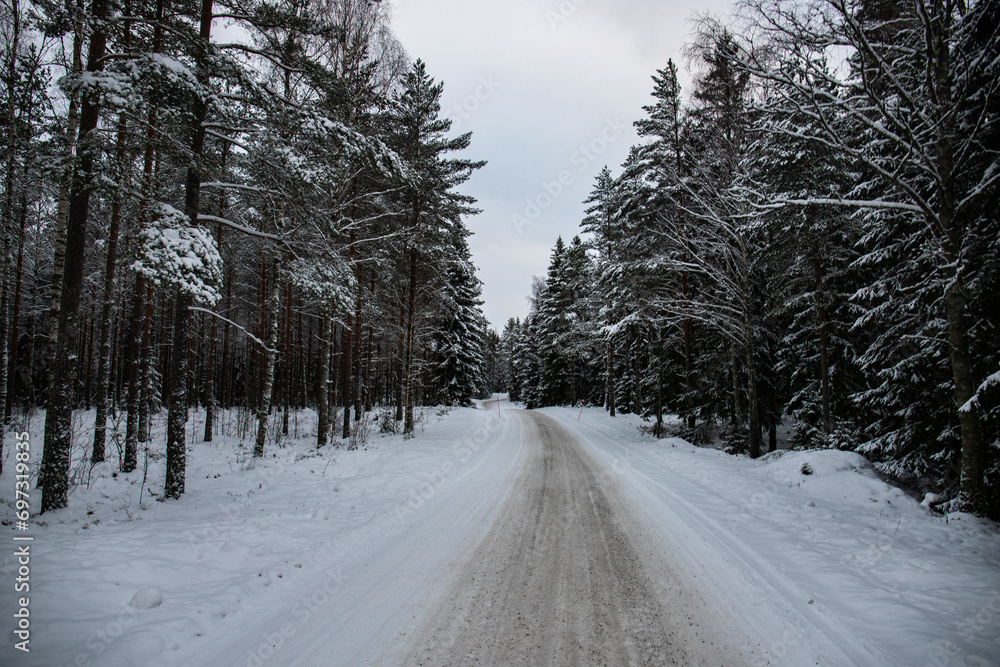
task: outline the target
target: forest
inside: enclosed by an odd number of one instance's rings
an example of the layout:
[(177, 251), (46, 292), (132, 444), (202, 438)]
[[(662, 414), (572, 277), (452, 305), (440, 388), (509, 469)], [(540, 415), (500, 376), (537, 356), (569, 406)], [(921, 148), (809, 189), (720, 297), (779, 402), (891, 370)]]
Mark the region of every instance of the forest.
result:
[(680, 435), (695, 443), (723, 442), (729, 451), (755, 457), (776, 449), (781, 428), (792, 447), (853, 449), (873, 461), (882, 473), (923, 495), (931, 491), (957, 507), (1000, 517), (1000, 219), (1000, 94), (1000, 6), (994, 2), (944, 2), (743, 0), (729, 19), (700, 18), (684, 53), (696, 76), (685, 96), (673, 60), (653, 76), (652, 100), (636, 125), (640, 140), (616, 175), (606, 168), (595, 181), (578, 237), (555, 242), (547, 275), (535, 282), (528, 317), (508, 321), (501, 342), (511, 365), (511, 397), (531, 407), (585, 402), (645, 416), (656, 435)]
[[(179, 497), (185, 489), (185, 432), (191, 406), (206, 410), (203, 440), (212, 441), (217, 410), (237, 409), (254, 433), (254, 458), (289, 429), (289, 413), (309, 406), (318, 412), (317, 448), (338, 436), (352, 447), (352, 427), (372, 419), (383, 432), (413, 433), (415, 404), (465, 404), (488, 389), (480, 371), (488, 338), (463, 216), (475, 213), (474, 200), (456, 190), (483, 162), (450, 156), (469, 147), (470, 135), (448, 136), (451, 121), (439, 115), (442, 89), (420, 61), (411, 63), (389, 27), (389, 7), (364, 0), (313, 2), (138, 1), (12, 2), (4, 4), (4, 182), (0, 311), (0, 398), (9, 424), (44, 406), (45, 438), (41, 470), (42, 512), (64, 507), (81, 458), (90, 465), (114, 458), (121, 472), (135, 471), (154, 416), (167, 415), (165, 499)], [(96, 410), (93, 433), (73, 427), (74, 410)]]
[[(317, 412), (316, 446), (357, 446), (358, 432), (414, 433), (418, 405), (465, 405), (499, 391), (529, 407), (585, 404), (644, 416), (656, 436), (674, 435), (756, 458), (777, 447), (779, 430), (794, 447), (853, 449), (910, 489), (938, 494), (944, 507), (1000, 517), (1000, 94), (1000, 8), (995, 1), (742, 0), (728, 18), (698, 18), (685, 52), (694, 82), (683, 92), (674, 60), (653, 74), (652, 100), (635, 125), (640, 139), (616, 173), (606, 168), (597, 176), (577, 238), (556, 241), (547, 274), (536, 280), (529, 313), (494, 332), (484, 316), (466, 219), (479, 211), (461, 186), (480, 168), (469, 133), (455, 134), (441, 110), (442, 86), (419, 60), (412, 62), (391, 31), (389, 3), (352, 0), (7, 0), (1, 9), (3, 197), (0, 207), (0, 401), (10, 428), (44, 408), (41, 512), (64, 508), (80, 466), (113, 460), (121, 472), (135, 471), (155, 418), (166, 419), (165, 499), (179, 499), (185, 488), (185, 435), (192, 407), (206, 411), (202, 440), (211, 441), (221, 411), (238, 411), (251, 433), (255, 458), (288, 434), (290, 415), (309, 407)], [(95, 410), (92, 432), (75, 427), (74, 411)]]

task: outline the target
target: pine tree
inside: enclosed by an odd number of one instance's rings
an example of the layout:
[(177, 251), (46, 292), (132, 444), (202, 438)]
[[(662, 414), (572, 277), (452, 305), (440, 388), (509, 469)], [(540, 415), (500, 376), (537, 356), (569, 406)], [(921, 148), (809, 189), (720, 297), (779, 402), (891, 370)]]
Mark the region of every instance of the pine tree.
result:
[(486, 326), (481, 311), (481, 288), (463, 235), (457, 235), (453, 242), (454, 259), (445, 265), (437, 314), (432, 320), (431, 348), (433, 356), (432, 383), (438, 387), (439, 400), (443, 405), (469, 406), (484, 385), (483, 378), (485, 360)]
[[(985, 472), (987, 453), (977, 408), (962, 409), (974, 394), (980, 373), (971, 353), (969, 279), (979, 271), (979, 262), (967, 252), (977, 236), (976, 208), (994, 192), (999, 177), (983, 150), (988, 123), (968, 122), (996, 103), (996, 86), (982, 86), (991, 77), (995, 81), (1000, 38), (994, 31), (972, 51), (963, 47), (985, 15), (991, 14), (990, 3), (919, 3), (908, 5), (871, 2), (856, 6), (817, 0), (788, 12), (776, 2), (747, 3), (763, 38), (772, 41), (777, 68), (748, 56), (741, 58), (741, 68), (765, 81), (784, 100), (820, 121), (812, 131), (795, 132), (873, 171), (878, 181), (876, 197), (864, 197), (872, 182), (862, 184), (859, 197), (848, 200), (809, 200), (805, 203), (843, 204), (865, 209), (896, 211), (911, 216), (924, 241), (916, 244), (918, 262), (931, 259), (918, 290), (945, 295), (936, 302), (938, 316), (945, 323), (946, 351), (952, 377), (954, 420), (961, 434), (961, 494), (963, 506), (980, 513), (986, 509)], [(852, 71), (847, 78), (827, 72), (822, 54), (836, 46), (853, 53)], [(893, 244), (885, 229), (873, 224), (869, 228), (873, 242)], [(801, 18), (812, 11), (827, 12), (829, 19), (817, 24)], [(855, 131), (844, 133), (841, 118), (850, 118)], [(882, 221), (886, 216), (874, 214), (868, 221)]]
[(557, 405), (567, 402), (571, 389), (571, 365), (566, 351), (572, 328), (571, 310), (572, 305), (570, 289), (566, 282), (566, 248), (560, 236), (553, 250), (544, 287), (538, 297), (536, 323), (539, 338), (540, 374), (538, 391), (541, 405)]
[(403, 401), (405, 412), (404, 432), (413, 433), (416, 396), (416, 380), (414, 373), (415, 344), (418, 302), (417, 298), (421, 272), (427, 262), (437, 259), (436, 250), (444, 247), (443, 242), (461, 223), (461, 216), (476, 213), (474, 198), (456, 192), (454, 188), (467, 180), (473, 171), (484, 166), (485, 162), (445, 158), (445, 154), (466, 149), (471, 142), (471, 132), (452, 138), (445, 137), (452, 121), (440, 117), (440, 99), (444, 87), (428, 76), (424, 63), (418, 60), (404, 79), (402, 92), (395, 94), (385, 122), (389, 130), (388, 143), (408, 165), (411, 173), (401, 195), (407, 229), (405, 252), (406, 258), (404, 292), (405, 312), (403, 344), (400, 355), (403, 361)]

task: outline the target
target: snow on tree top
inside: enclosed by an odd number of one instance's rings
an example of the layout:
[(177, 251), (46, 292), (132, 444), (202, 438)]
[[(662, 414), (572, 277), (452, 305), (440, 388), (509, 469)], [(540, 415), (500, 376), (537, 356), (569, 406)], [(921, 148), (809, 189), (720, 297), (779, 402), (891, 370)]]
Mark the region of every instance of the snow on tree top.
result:
[(154, 221), (145, 231), (140, 256), (133, 265), (133, 269), (155, 285), (176, 287), (188, 294), (198, 303), (213, 305), (220, 299), (218, 288), (222, 278), (222, 261), (213, 236), (203, 228), (190, 225), (188, 217), (174, 207), (160, 202), (154, 208)]

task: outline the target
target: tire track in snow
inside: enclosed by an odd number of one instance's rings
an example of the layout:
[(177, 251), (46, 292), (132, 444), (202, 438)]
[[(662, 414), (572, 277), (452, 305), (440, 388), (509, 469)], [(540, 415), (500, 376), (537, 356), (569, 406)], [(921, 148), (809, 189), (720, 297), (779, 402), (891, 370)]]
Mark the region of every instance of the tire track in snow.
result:
[[(784, 609), (795, 609), (797, 622), (804, 621), (811, 627), (805, 628), (798, 622), (779, 636), (776, 632), (766, 656), (755, 656), (753, 664), (787, 664), (780, 661), (795, 646), (801, 648), (802, 641), (813, 641), (815, 654), (822, 657), (822, 664), (871, 664), (876, 657), (860, 650), (852, 633), (835, 620), (825, 618), (820, 610), (803, 602), (810, 596), (793, 582), (773, 573), (774, 567), (751, 547), (743, 542), (714, 518), (692, 504), (685, 496), (702, 496), (712, 493), (704, 485), (680, 473), (674, 473), (673, 487), (657, 480), (634, 465), (628, 465), (631, 481), (645, 497), (642, 504), (650, 518), (661, 527), (661, 533), (683, 536), (683, 542), (698, 539), (725, 561), (728, 568), (741, 572), (742, 586), (755, 588), (755, 597), (769, 601), (782, 600)], [(620, 459), (611, 452), (611, 447), (626, 452), (631, 460), (643, 461), (642, 451), (630, 444), (614, 440), (599, 430), (556, 417), (602, 458)], [(731, 588), (732, 601), (754, 604), (755, 600), (739, 599), (749, 591)], [(765, 626), (783, 623), (779, 617), (756, 620)], [(610, 448), (597, 444), (596, 440), (608, 440)], [(686, 494), (678, 485), (685, 485), (693, 491)], [(689, 547), (691, 557), (698, 557)], [(737, 612), (747, 613), (745, 608)]]
[(451, 589), (416, 636), (411, 654), (400, 664), (425, 665), (660, 665), (739, 664), (746, 661), (725, 642), (725, 635), (701, 599), (678, 579), (654, 584), (643, 561), (651, 556), (636, 549), (631, 535), (636, 527), (615, 497), (614, 481), (585, 453), (575, 438), (552, 418), (540, 413), (507, 411), (524, 422), (529, 458), (514, 490), (491, 529), (458, 574)]

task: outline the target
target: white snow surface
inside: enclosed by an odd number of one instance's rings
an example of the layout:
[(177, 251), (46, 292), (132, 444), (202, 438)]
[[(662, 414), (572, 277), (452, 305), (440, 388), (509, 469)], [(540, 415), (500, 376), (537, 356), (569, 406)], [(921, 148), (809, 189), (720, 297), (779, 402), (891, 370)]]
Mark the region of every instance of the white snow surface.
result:
[[(525, 460), (523, 434), (515, 406), (490, 401), (484, 409), (427, 410), (414, 438), (371, 434), (360, 449), (314, 448), (315, 414), (300, 414), (283, 446), (269, 441), (267, 456), (251, 467), (251, 432), (239, 437), (240, 414), (225, 411), (212, 444), (200, 442), (204, 415), (195, 412), (189, 423), (187, 490), (179, 501), (138, 500), (144, 469), (114, 476), (115, 462), (97, 465), (88, 475), (85, 450), (92, 437), (93, 412), (77, 417), (76, 487), (66, 510), (33, 517), (29, 532), (13, 530), (14, 432), (7, 433), (0, 493), (7, 545), (2, 560), (0, 665), (212, 665), (388, 665), (445, 592), (457, 566), (487, 532)], [(661, 551), (687, 571), (737, 632), (753, 638), (745, 649), (754, 665), (1000, 665), (1000, 532), (993, 523), (960, 513), (941, 517), (878, 478), (862, 455), (839, 451), (784, 452), (753, 461), (671, 439), (656, 440), (641, 431), (634, 416), (611, 418), (599, 408), (548, 409), (605, 468)], [(14, 535), (31, 535), (31, 653), (14, 650), (11, 616), (16, 607)], [(155, 431), (145, 488), (163, 489), (162, 423)], [(29, 423), (34, 466), (41, 460), (43, 413)], [(32, 488), (32, 509), (37, 512), (41, 491)]]

